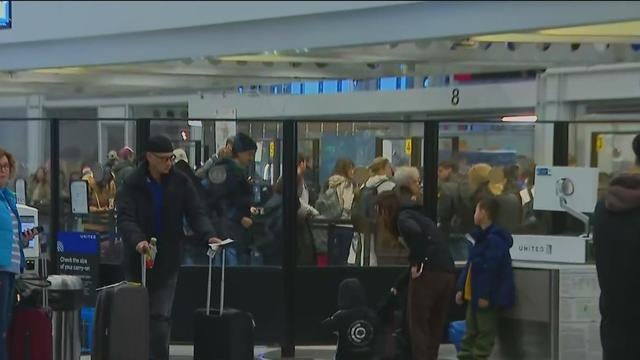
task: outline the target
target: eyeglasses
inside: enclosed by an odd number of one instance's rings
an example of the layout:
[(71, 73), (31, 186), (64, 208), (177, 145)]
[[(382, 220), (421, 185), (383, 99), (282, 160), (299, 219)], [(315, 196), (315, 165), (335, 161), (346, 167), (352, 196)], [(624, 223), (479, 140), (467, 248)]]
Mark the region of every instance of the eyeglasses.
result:
[(172, 154), (168, 156), (162, 156), (155, 153), (151, 153), (153, 156), (157, 158), (166, 162), (170, 161), (173, 162), (176, 158), (177, 157), (173, 154)]
[(7, 163), (5, 164), (0, 164), (0, 171), (10, 171), (11, 169), (11, 165)]

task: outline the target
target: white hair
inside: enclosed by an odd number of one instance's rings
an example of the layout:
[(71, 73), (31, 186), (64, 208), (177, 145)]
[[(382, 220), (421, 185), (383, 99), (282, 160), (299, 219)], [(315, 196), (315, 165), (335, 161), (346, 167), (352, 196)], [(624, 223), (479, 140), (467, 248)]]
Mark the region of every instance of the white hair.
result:
[(400, 167), (396, 169), (394, 177), (394, 181), (397, 186), (408, 186), (414, 180), (419, 181), (420, 177), (419, 171), (416, 167), (412, 167), (404, 166), (405, 167)]

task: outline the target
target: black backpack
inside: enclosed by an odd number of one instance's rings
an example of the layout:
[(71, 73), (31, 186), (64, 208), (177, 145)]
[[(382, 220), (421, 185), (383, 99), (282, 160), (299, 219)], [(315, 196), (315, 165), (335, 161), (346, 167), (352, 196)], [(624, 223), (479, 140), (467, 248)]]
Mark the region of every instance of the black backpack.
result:
[(379, 192), (379, 187), (390, 180), (386, 179), (379, 182), (373, 186), (368, 188), (365, 184), (355, 196), (352, 207), (351, 216), (351, 220), (355, 230), (360, 233), (365, 233), (370, 232), (377, 216), (375, 205), (376, 198)]

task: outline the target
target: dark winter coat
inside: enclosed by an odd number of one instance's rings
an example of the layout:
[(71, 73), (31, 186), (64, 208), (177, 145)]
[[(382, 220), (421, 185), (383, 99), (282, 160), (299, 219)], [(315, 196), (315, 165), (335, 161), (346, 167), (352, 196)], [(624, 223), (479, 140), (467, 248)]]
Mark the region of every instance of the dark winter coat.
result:
[(483, 230), (479, 228), (469, 235), (476, 241), (470, 253), (467, 264), (458, 281), (458, 290), (463, 292), (469, 271), (471, 265), (471, 276), (472, 306), (476, 309), (479, 299), (489, 300), (489, 306), (493, 308), (504, 309), (515, 306), (515, 283), (510, 253), (510, 249), (513, 245), (513, 237), (496, 223)]
[[(216, 234), (199, 200), (195, 189), (188, 177), (182, 173), (173, 169), (163, 177), (161, 183), (164, 191), (162, 213), (162, 232), (157, 236), (158, 242), (158, 251), (154, 267), (147, 275), (147, 280), (150, 287), (163, 282), (178, 271), (181, 262), (182, 244), (184, 237), (183, 222), (185, 217), (191, 229), (203, 239), (203, 251), (205, 251), (207, 240)], [(124, 270), (126, 279), (132, 281), (140, 281), (140, 255), (136, 251), (136, 246), (140, 241), (149, 240), (154, 233), (153, 204), (151, 192), (147, 184), (150, 180), (150, 176), (148, 172), (148, 163), (145, 161), (128, 177), (124, 181), (116, 196), (117, 225), (119, 231), (122, 235), (124, 244)]]

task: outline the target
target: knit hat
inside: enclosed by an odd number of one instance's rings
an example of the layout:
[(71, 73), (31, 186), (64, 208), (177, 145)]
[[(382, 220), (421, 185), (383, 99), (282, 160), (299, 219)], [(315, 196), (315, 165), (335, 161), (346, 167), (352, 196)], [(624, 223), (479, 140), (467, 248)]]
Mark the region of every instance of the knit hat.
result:
[(636, 161), (640, 166), (640, 135), (639, 133), (634, 139), (632, 143), (632, 148), (636, 157)]
[(505, 181), (504, 171), (502, 167), (494, 167), (489, 171), (488, 176), (489, 182), (488, 187), (491, 193), (496, 196), (503, 194)]
[(475, 189), (484, 183), (489, 182), (489, 173), (491, 170), (491, 166), (483, 163), (473, 165), (468, 172), (468, 178), (471, 185), (473, 189)]
[(121, 159), (123, 159), (129, 156), (134, 154), (134, 150), (127, 146), (126, 146), (121, 149), (120, 149), (118, 153), (118, 157)]
[(232, 150), (234, 155), (242, 152), (251, 151), (257, 151), (257, 144), (252, 138), (247, 135), (243, 133), (238, 133), (235, 137)]
[(148, 139), (146, 147), (146, 152), (159, 153), (172, 153), (174, 149), (170, 139), (165, 136), (154, 136)]
[(173, 150), (173, 154), (175, 155), (175, 160), (176, 162), (180, 161), (189, 162), (188, 159), (187, 155), (184, 149), (180, 148)]

